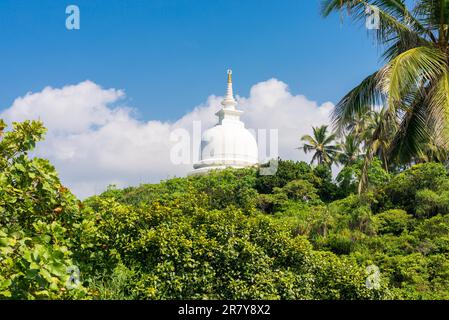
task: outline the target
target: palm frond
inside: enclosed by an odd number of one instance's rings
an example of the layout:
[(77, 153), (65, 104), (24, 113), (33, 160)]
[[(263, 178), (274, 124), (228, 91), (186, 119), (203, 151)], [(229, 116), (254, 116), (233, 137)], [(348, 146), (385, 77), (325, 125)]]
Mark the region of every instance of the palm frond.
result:
[(422, 96), (418, 96), (411, 109), (406, 113), (404, 115), (392, 140), (388, 153), (390, 159), (394, 159), (399, 163), (405, 163), (409, 162), (411, 158), (420, 153), (424, 144), (429, 140), (430, 136), (427, 127), (427, 106), (423, 103), (424, 99)]
[(418, 87), (425, 83), (439, 78), (446, 68), (446, 63), (445, 54), (436, 48), (428, 47), (419, 47), (408, 50), (395, 58), (383, 68), (379, 73), (379, 83), (382, 88), (384, 95), (388, 96), (388, 108), (393, 109), (400, 107), (403, 102), (403, 97), (409, 93), (416, 91)]
[(423, 40), (434, 37), (408, 9), (404, 1), (394, 0), (323, 0), (321, 13), (325, 17), (336, 11), (342, 13), (344, 8), (355, 22), (361, 22), (365, 23), (366, 19), (366, 8), (375, 8), (379, 15), (379, 26), (375, 33), (377, 41), (380, 45), (384, 45), (391, 41), (399, 34), (403, 34), (403, 38), (421, 37)]
[(426, 98), (425, 102), (429, 107), (429, 114), (428, 125), (432, 135), (432, 139), (435, 145), (443, 149), (449, 149), (449, 71), (445, 70), (440, 78), (432, 88)]
[(332, 115), (333, 124), (339, 133), (349, 124), (353, 121), (354, 118), (362, 116), (366, 114), (378, 105), (384, 105), (386, 97), (380, 89), (378, 72), (375, 72), (362, 81), (358, 86), (353, 89), (336, 105)]

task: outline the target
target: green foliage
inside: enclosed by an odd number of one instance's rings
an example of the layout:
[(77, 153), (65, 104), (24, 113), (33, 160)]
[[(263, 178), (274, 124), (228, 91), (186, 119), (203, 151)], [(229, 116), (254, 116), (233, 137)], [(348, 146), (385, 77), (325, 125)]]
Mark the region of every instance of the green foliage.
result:
[[(231, 170), (216, 172), (207, 176), (165, 181), (159, 185), (142, 186), (140, 190), (153, 190), (147, 194), (147, 201), (121, 201), (137, 194), (136, 189), (111, 190), (84, 203), (88, 206), (83, 210), (95, 216), (94, 246), (83, 255), (95, 257), (86, 265), (96, 266), (91, 272), (96, 274), (93, 281), (99, 298), (169, 299), (170, 298), (214, 299), (274, 298), (274, 299), (352, 299), (398, 298), (398, 299), (443, 299), (448, 295), (445, 286), (449, 282), (448, 274), (444, 268), (449, 261), (449, 224), (444, 215), (430, 218), (435, 212), (417, 219), (399, 207), (378, 212), (384, 207), (391, 207), (398, 203), (394, 191), (403, 189), (405, 182), (415, 185), (416, 208), (442, 208), (429, 200), (420, 202), (427, 186), (436, 182), (424, 182), (435, 178), (435, 165), (421, 165), (392, 177), (375, 160), (371, 171), (372, 191), (361, 196), (354, 195), (326, 204), (319, 195), (328, 172), (300, 165), (304, 169), (300, 176), (298, 167), (283, 164), (283, 177), (261, 177), (251, 170), (244, 172)], [(366, 266), (375, 264), (381, 270), (380, 289), (373, 291), (366, 287)], [(439, 189), (447, 183), (445, 171), (439, 168)], [(267, 194), (257, 192), (257, 187), (271, 185), (271, 191)], [(242, 192), (242, 197), (228, 197), (228, 192)], [(417, 180), (409, 182), (402, 177), (415, 177)], [(110, 270), (103, 275), (93, 270)], [(294, 243), (300, 243), (298, 252)]]
[(350, 231), (346, 229), (346, 232), (343, 232), (331, 234), (325, 243), (325, 247), (326, 247), (331, 251), (337, 254), (342, 255), (349, 255), (353, 249), (354, 245), (353, 241), (350, 237)]
[[(286, 194), (281, 192), (278, 192), (274, 194), (259, 194), (257, 199), (257, 203), (256, 207), (260, 210), (265, 213), (272, 214), (276, 212), (283, 211), (285, 210), (285, 206), (289, 203), (288, 198)], [(281, 187), (276, 189), (282, 191)]]
[(412, 221), (412, 217), (408, 213), (403, 210), (396, 209), (392, 209), (382, 213), (378, 214), (373, 218), (375, 226), (375, 228), (379, 234), (386, 234), (390, 233), (395, 235), (399, 235), (405, 231), (409, 228)]
[[(61, 184), (53, 167), (45, 160), (28, 157), (28, 153), (45, 131), (39, 122), (16, 123), (11, 131), (1, 134), (0, 149), (2, 166), (0, 172), (0, 298), (7, 299), (390, 299), (449, 299), (449, 223), (448, 206), (449, 178), (444, 166), (431, 163), (418, 165), (397, 174), (388, 174), (378, 161), (374, 160), (369, 169), (371, 188), (361, 196), (354, 192), (362, 165), (360, 161), (345, 167), (340, 175), (339, 186), (335, 185), (328, 166), (311, 167), (303, 162), (279, 161), (279, 172), (273, 176), (262, 176), (254, 169), (216, 171), (204, 176), (170, 179), (161, 183), (121, 189), (111, 186), (102, 194), (80, 202)], [(379, 268), (380, 277), (375, 288), (366, 285), (369, 274), (367, 267), (374, 265)]]
[(0, 298), (29, 299), (78, 298), (85, 296), (87, 291), (80, 283), (70, 284), (71, 270), (77, 268), (71, 258), (72, 254), (70, 236), (74, 234), (78, 210), (78, 201), (67, 189), (62, 186), (53, 167), (45, 160), (28, 158), (27, 154), (44, 135), (45, 130), (41, 123), (28, 121), (23, 123), (14, 123), (12, 130), (4, 133), (5, 125), (1, 121), (0, 163)]
[(317, 190), (310, 182), (303, 180), (295, 180), (288, 183), (283, 187), (274, 189), (274, 194), (282, 193), (285, 194), (288, 199), (296, 201), (312, 202), (316, 202), (320, 199), (317, 194)]
[(319, 178), (312, 182), (317, 189), (317, 193), (320, 197), (321, 200), (327, 203), (337, 199), (342, 196), (339, 191), (338, 186), (333, 182), (332, 171), (330, 167), (326, 165), (317, 165), (313, 170), (314, 175)]
[[(393, 206), (405, 209), (408, 212), (414, 214), (427, 214), (438, 213), (445, 210), (445, 196), (447, 199), (447, 191), (449, 191), (449, 181), (447, 172), (445, 168), (442, 164), (433, 163), (417, 164), (410, 169), (395, 176), (385, 187), (385, 193), (390, 199)], [(446, 193), (439, 196), (431, 194), (430, 190), (439, 193)]]
[(66, 246), (57, 243), (54, 238), (60, 238), (65, 230), (54, 221), (50, 226), (41, 222), (35, 226), (36, 232), (42, 232), (41, 236), (26, 237), (24, 233), (16, 233), (10, 236), (0, 230), (0, 252), (2, 258), (0, 262), (0, 297), (18, 299), (57, 299), (82, 298), (87, 295), (87, 291), (78, 283), (79, 279), (76, 268), (71, 258), (71, 253)]
[(238, 170), (232, 169), (228, 169), (220, 172), (212, 172), (206, 176), (192, 177), (190, 179), (195, 190), (202, 193), (206, 194), (209, 200), (209, 209), (223, 209), (232, 205), (241, 209), (246, 212), (253, 212), (256, 205), (256, 201), (258, 193), (255, 189), (256, 179), (256, 170), (252, 169), (244, 169)]
[(449, 213), (449, 191), (436, 192), (428, 189), (418, 190), (415, 197), (417, 205), (416, 204), (415, 212), (418, 217), (430, 217), (439, 214), (444, 214)]
[(340, 150), (340, 146), (335, 144), (336, 136), (335, 132), (328, 134), (328, 126), (324, 125), (319, 127), (313, 127), (313, 136), (307, 135), (302, 136), (300, 140), (304, 142), (301, 148), (306, 154), (310, 152), (314, 153), (312, 158), (311, 163), (317, 162), (318, 164), (323, 165), (331, 166), (338, 157), (338, 153)]
[[(139, 209), (139, 213), (133, 214), (134, 208), (117, 203), (114, 199), (92, 198), (91, 203), (96, 202), (96, 208), (103, 218), (96, 222), (98, 238), (103, 240), (101, 246), (112, 255), (118, 256), (117, 262), (111, 261), (113, 271), (118, 265), (120, 260), (130, 272), (131, 280), (123, 286), (131, 295), (140, 299), (302, 299), (326, 298), (326, 288), (333, 288), (333, 284), (323, 282), (318, 286), (317, 270), (321, 270), (323, 259), (338, 259), (332, 255), (323, 257), (317, 254), (306, 239), (296, 236), (292, 236), (289, 229), (264, 215), (248, 215), (238, 209), (232, 208), (208, 211), (202, 208), (195, 192), (180, 194), (163, 205), (157, 201)], [(354, 279), (346, 283), (345, 290), (341, 289), (343, 279), (333, 289), (336, 295), (341, 298), (372, 298), (375, 293), (363, 289), (363, 281), (359, 286)], [(349, 262), (344, 262), (334, 272), (349, 279), (348, 268), (359, 268)]]
[[(341, 194), (346, 196), (352, 193), (357, 193), (358, 187), (362, 173), (364, 161), (360, 159), (352, 164), (346, 166), (341, 170), (336, 179), (339, 184)], [(391, 176), (382, 166), (382, 162), (378, 158), (374, 158), (369, 167), (368, 172), (368, 179), (372, 188), (375, 188), (383, 185), (390, 180)]]
[(132, 290), (128, 290), (132, 287), (132, 282), (136, 273), (129, 269), (121, 263), (118, 263), (112, 272), (107, 274), (105, 273), (101, 273), (93, 278), (91, 279), (90, 286), (93, 290), (95, 297), (101, 300), (131, 300), (139, 298), (134, 295)]
[(274, 175), (264, 176), (258, 174), (255, 187), (258, 192), (264, 194), (268, 194), (272, 193), (275, 187), (280, 188), (284, 187), (288, 182), (295, 180), (301, 179), (306, 180), (313, 183), (314, 181), (317, 182), (317, 178), (313, 175), (311, 167), (307, 163), (303, 162), (296, 162), (289, 160), (284, 160), (278, 159), (278, 169)]
[(309, 182), (317, 189), (317, 193), (322, 201), (327, 202), (337, 199), (339, 195), (338, 187), (332, 182), (332, 173), (329, 166), (321, 164), (313, 168), (304, 162), (296, 162), (289, 160), (284, 160), (278, 159), (278, 169), (274, 175), (267, 176), (263, 176), (257, 173), (255, 184), (255, 188), (259, 194), (272, 194), (275, 188), (282, 188), (291, 181), (298, 180), (303, 180)]
[[(378, 125), (372, 137), (367, 140), (367, 157), (368, 161), (375, 154), (379, 155), (385, 163), (408, 164), (418, 159), (447, 161), (448, 139), (449, 79), (447, 54), (449, 47), (449, 40), (446, 27), (448, 21), (444, 18), (447, 11), (447, 3), (443, 1), (431, 1), (427, 0), (407, 1), (368, 0), (364, 1), (344, 0), (324, 0), (322, 4), (322, 15), (327, 16), (334, 12), (346, 15), (358, 23), (365, 23), (366, 10), (367, 6), (375, 6), (378, 19), (377, 30), (373, 33), (375, 42), (383, 52), (385, 65), (370, 75), (342, 98), (335, 108), (332, 117), (333, 122), (340, 131), (354, 120), (368, 114), (381, 106), (385, 111), (383, 124)], [(362, 186), (366, 182), (364, 174)]]

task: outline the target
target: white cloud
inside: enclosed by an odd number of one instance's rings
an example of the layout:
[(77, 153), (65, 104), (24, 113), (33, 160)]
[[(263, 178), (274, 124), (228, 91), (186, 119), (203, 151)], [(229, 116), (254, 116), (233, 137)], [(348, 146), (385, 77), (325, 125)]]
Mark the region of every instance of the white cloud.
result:
[(313, 126), (323, 125), (329, 123), (329, 116), (334, 106), (331, 102), (319, 105), (315, 102), (308, 100), (304, 95), (291, 95), (286, 84), (276, 79), (270, 79), (270, 80), (258, 83), (251, 88), (250, 97), (240, 99), (241, 106), (246, 112), (243, 117), (246, 123), (249, 128), (260, 128), (269, 129), (273, 128), (279, 130), (279, 155), (284, 159), (304, 160), (309, 161), (310, 157), (296, 149), (301, 144), (300, 137), (306, 134), (310, 134)]
[[(82, 198), (103, 191), (108, 184), (123, 186), (157, 181), (175, 176), (184, 176), (191, 169), (190, 165), (174, 166), (170, 160), (170, 150), (174, 143), (170, 141), (170, 133), (177, 128), (184, 128), (191, 132), (193, 121), (201, 121), (203, 130), (214, 125), (216, 121), (214, 114), (220, 107), (221, 97), (210, 96), (205, 103), (197, 107), (174, 123), (157, 121), (143, 122), (135, 119), (132, 108), (119, 104), (125, 96), (122, 90), (104, 89), (89, 80), (76, 85), (54, 88), (48, 87), (37, 93), (29, 93), (22, 97), (16, 99), (12, 105), (1, 113), (0, 117), (9, 122), (30, 119), (41, 119), (48, 129), (46, 140), (38, 145), (36, 155), (50, 159), (57, 169), (63, 182), (72, 189), (75, 194)], [(282, 158), (308, 160), (308, 156), (295, 149), (300, 143), (300, 136), (311, 132), (311, 126), (327, 123), (333, 104), (326, 103), (321, 106), (301, 95), (292, 95), (284, 82), (273, 79), (253, 85), (248, 98), (239, 97), (240, 109), (246, 111), (242, 118), (250, 129), (279, 129), (279, 153)]]

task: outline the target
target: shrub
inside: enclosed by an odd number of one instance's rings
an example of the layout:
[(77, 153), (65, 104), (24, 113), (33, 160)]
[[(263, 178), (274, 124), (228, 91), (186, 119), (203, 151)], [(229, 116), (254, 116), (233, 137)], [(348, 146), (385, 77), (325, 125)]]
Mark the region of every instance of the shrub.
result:
[(408, 229), (412, 221), (412, 216), (407, 213), (406, 211), (398, 209), (393, 209), (382, 213), (378, 214), (373, 217), (373, 221), (376, 229), (379, 234), (386, 234), (390, 233), (396, 235), (400, 235), (404, 231)]
[[(340, 189), (340, 194), (343, 196), (347, 196), (352, 193), (357, 193), (363, 165), (364, 165), (364, 161), (361, 159), (351, 165), (347, 165), (341, 170), (336, 179), (339, 185)], [(382, 167), (382, 163), (378, 158), (374, 158), (368, 170), (368, 179), (370, 187), (373, 188), (381, 187), (391, 179), (390, 174)]]
[(29, 159), (27, 154), (44, 135), (45, 130), (41, 122), (29, 121), (21, 123), (14, 123), (11, 131), (4, 133), (5, 124), (0, 120), (0, 191), (0, 298), (27, 299), (79, 298), (87, 294), (86, 289), (78, 282), (74, 285), (67, 285), (72, 271), (78, 268), (71, 259), (72, 255), (73, 240), (78, 232), (76, 225), (80, 218), (77, 200), (60, 182), (54, 169), (45, 159)]
[(419, 201), (433, 196), (430, 194), (421, 194), (421, 198), (417, 196), (418, 191), (425, 189), (439, 193), (445, 191), (449, 191), (449, 181), (445, 167), (441, 164), (433, 163), (417, 164), (409, 169), (397, 175), (386, 185), (385, 190), (386, 195), (389, 197), (393, 206), (403, 208), (409, 213), (416, 214), (416, 210), (419, 206)]
[(440, 214), (445, 214), (449, 212), (449, 191), (446, 191), (438, 193), (428, 189), (425, 189), (416, 191), (415, 199), (416, 205), (415, 212), (417, 217), (429, 217), (434, 216)]
[(308, 181), (312, 183), (314, 182), (318, 182), (318, 178), (314, 175), (312, 169), (307, 163), (303, 162), (296, 162), (288, 160), (284, 160), (278, 159), (278, 169), (275, 175), (267, 176), (263, 176), (258, 173), (255, 187), (259, 193), (266, 194), (273, 193), (274, 188), (281, 188), (291, 181), (300, 179)]
[(288, 199), (296, 201), (302, 201), (308, 203), (319, 203), (319, 197), (317, 194), (317, 190), (310, 182), (303, 180), (295, 180), (288, 183), (282, 188), (274, 188), (274, 194), (285, 194)]

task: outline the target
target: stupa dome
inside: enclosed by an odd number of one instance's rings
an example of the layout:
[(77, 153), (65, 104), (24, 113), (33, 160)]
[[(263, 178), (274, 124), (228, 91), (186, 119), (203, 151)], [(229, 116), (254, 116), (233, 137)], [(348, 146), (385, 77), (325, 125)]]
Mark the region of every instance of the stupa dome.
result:
[(232, 81), (232, 71), (228, 70), (228, 87), (226, 96), (222, 103), (223, 108), (216, 114), (219, 119), (217, 125), (205, 131), (202, 136), (200, 157), (200, 161), (194, 165), (194, 170), (191, 174), (199, 174), (214, 170), (224, 169), (229, 167), (238, 168), (242, 168), (256, 165), (258, 162), (258, 146), (255, 138), (251, 132), (245, 128), (244, 124), (240, 119), (242, 111), (236, 109), (237, 103), (233, 96)]

